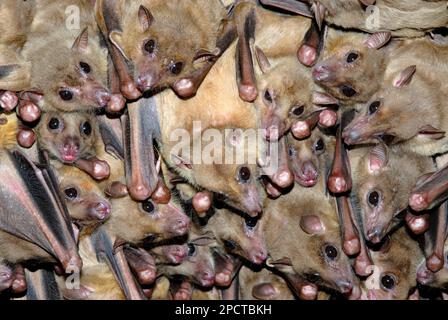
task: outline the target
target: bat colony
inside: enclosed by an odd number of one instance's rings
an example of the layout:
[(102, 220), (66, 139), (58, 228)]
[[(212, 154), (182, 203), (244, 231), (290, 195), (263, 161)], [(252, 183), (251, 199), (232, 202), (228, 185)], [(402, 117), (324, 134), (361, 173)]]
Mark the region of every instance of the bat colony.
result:
[[(445, 299), (448, 293), (448, 136), (448, 1), (444, 0), (95, 0), (0, 0), (0, 299), (138, 299), (261, 299)], [(197, 161), (195, 146), (210, 141), (212, 135), (222, 140), (211, 153), (225, 156), (237, 151), (243, 154), (243, 161)], [(244, 135), (249, 131), (259, 134), (255, 148)], [(175, 132), (187, 134), (188, 140), (172, 140)], [(76, 16), (77, 27), (71, 27), (70, 13)]]

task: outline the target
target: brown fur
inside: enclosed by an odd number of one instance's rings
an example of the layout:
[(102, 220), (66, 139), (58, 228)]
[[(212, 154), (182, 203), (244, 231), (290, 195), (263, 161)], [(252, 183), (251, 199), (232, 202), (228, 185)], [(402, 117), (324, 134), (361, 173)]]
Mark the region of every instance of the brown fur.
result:
[[(431, 158), (417, 155), (412, 153), (406, 152), (398, 148), (390, 148), (388, 154), (388, 161), (386, 165), (382, 167), (380, 171), (376, 173), (369, 171), (369, 165), (371, 148), (365, 148), (361, 149), (356, 149), (350, 152), (350, 159), (352, 167), (352, 173), (354, 185), (353, 192), (359, 206), (359, 212), (361, 220), (363, 223), (365, 237), (373, 227), (380, 227), (382, 232), (380, 239), (395, 226), (400, 222), (395, 217), (399, 213), (407, 208), (410, 194), (420, 176), (435, 170)], [(380, 196), (380, 201), (378, 207), (372, 207), (368, 202), (369, 194), (374, 191), (378, 192)]]
[[(122, 30), (112, 30), (110, 37), (127, 59), (134, 63), (135, 71), (135, 81), (149, 72), (152, 76), (151, 83), (152, 87), (163, 88), (171, 84), (195, 70), (193, 59), (200, 48), (212, 52), (215, 48), (220, 22), (225, 16), (224, 6), (217, 0), (197, 0), (180, 2), (175, 0), (163, 1), (159, 0), (155, 1), (143, 0), (137, 1), (121, 0), (117, 5), (119, 12), (116, 12)], [(151, 13), (155, 20), (145, 32), (139, 22), (138, 14), (140, 5), (145, 6)], [(152, 56), (144, 50), (145, 43), (150, 39), (154, 40), (157, 48)], [(182, 71), (176, 75), (170, 73), (169, 66), (178, 62), (183, 62)], [(104, 23), (104, 17), (99, 16), (100, 26)], [(101, 1), (97, 7), (102, 7)], [(103, 32), (106, 26), (102, 26)]]
[(3, 115), (0, 119), (6, 119), (7, 123), (0, 126), (0, 148), (7, 149), (11, 149), (17, 146), (16, 136), (18, 132), (19, 126), (19, 121), (15, 113)]
[(240, 299), (245, 300), (254, 300), (258, 299), (253, 295), (254, 288), (258, 285), (265, 284), (269, 284), (273, 286), (276, 294), (268, 300), (295, 300), (294, 295), (288, 287), (287, 283), (279, 276), (272, 273), (266, 269), (262, 269), (260, 272), (255, 272), (248, 268), (243, 266), (238, 275), (240, 291), (239, 289)]
[[(406, 228), (402, 227), (390, 237), (390, 242), (384, 246), (388, 249), (381, 249), (378, 251), (370, 251), (375, 267), (380, 268), (370, 277), (380, 277), (373, 282), (380, 286), (380, 288), (369, 289), (365, 287), (366, 283), (364, 283), (363, 290), (363, 294), (361, 298), (366, 298), (376, 300), (403, 300), (408, 298), (411, 291), (416, 285), (416, 273), (419, 262), (423, 259), (423, 255), (416, 241), (411, 238), (407, 232)], [(384, 275), (392, 275), (396, 280), (396, 285), (393, 289), (389, 290), (382, 285), (381, 280)], [(366, 280), (370, 281), (371, 279)]]
[(394, 36), (405, 37), (414, 37), (423, 35), (425, 31), (448, 25), (448, 14), (446, 9), (447, 1), (404, 0), (377, 0), (375, 5), (379, 11), (379, 26), (377, 27), (366, 24), (369, 15), (358, 0), (318, 0), (327, 8), (326, 21), (332, 24), (348, 29), (358, 29), (369, 32), (374, 32), (386, 30), (391, 30)]
[[(42, 149), (49, 152), (50, 156), (58, 160), (63, 163), (67, 162), (72, 163), (81, 158), (88, 158), (95, 155), (95, 145), (98, 134), (97, 122), (94, 116), (87, 113), (68, 113), (50, 112), (43, 114), (37, 129), (38, 143)], [(79, 146), (76, 159), (68, 161), (64, 159), (62, 149), (67, 142), (71, 139), (74, 143), (78, 143)], [(56, 130), (49, 129), (49, 124), (52, 119), (58, 119), (60, 127)], [(84, 123), (89, 123), (91, 127), (91, 135), (86, 135), (81, 129)]]
[[(210, 142), (205, 140), (204, 137), (192, 134), (193, 126), (193, 121), (200, 121), (202, 130), (211, 129), (219, 130), (222, 138), (226, 129), (257, 129), (256, 115), (253, 105), (243, 102), (238, 96), (235, 77), (235, 46), (234, 44), (214, 66), (198, 91), (196, 96), (187, 100), (181, 100), (173, 93), (166, 90), (155, 97), (158, 109), (162, 133), (161, 138), (161, 153), (168, 166), (172, 168), (189, 182), (195, 186), (214, 192), (223, 194), (227, 197), (228, 203), (240, 210), (247, 211), (247, 206), (248, 193), (257, 194), (259, 185), (256, 180), (257, 172), (256, 163), (247, 163), (248, 156), (255, 157), (258, 150), (249, 149), (247, 143), (243, 145), (243, 141), (239, 140), (236, 150), (244, 150), (246, 166), (250, 168), (252, 177), (251, 182), (247, 184), (241, 184), (237, 179), (237, 174), (241, 164), (209, 164), (202, 162), (192, 163), (192, 170), (175, 164), (172, 154), (173, 148), (179, 144), (177, 135), (171, 138), (176, 129), (183, 129), (191, 135), (189, 141), (180, 141), (185, 146), (190, 145), (190, 150), (193, 150), (192, 136), (198, 143), (202, 137), (203, 150)], [(224, 156), (226, 148), (230, 152), (234, 147), (222, 141), (223, 147), (222, 152)], [(191, 155), (184, 155), (185, 161), (192, 162)]]

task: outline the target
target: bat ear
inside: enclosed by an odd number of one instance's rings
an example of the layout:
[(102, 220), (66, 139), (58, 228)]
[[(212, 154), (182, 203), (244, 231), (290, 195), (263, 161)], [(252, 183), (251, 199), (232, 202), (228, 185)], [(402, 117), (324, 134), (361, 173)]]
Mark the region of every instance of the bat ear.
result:
[(372, 49), (379, 49), (388, 43), (391, 38), (391, 33), (389, 32), (380, 32), (369, 35), (369, 37), (364, 41), (364, 45)]
[(171, 159), (172, 161), (177, 167), (189, 170), (193, 169), (192, 168), (191, 162), (187, 160), (187, 159), (175, 154), (171, 154)]
[(117, 48), (125, 59), (130, 60), (126, 55), (126, 53), (125, 53), (122, 45), (123, 41), (123, 36), (122, 32), (116, 30), (112, 30), (109, 35), (109, 39), (113, 45)]
[(320, 105), (334, 105), (338, 104), (338, 100), (334, 98), (334, 97), (327, 93), (321, 92), (313, 91), (312, 96), (312, 100), (313, 104)]
[(148, 30), (154, 20), (154, 18), (149, 9), (142, 5), (139, 8), (138, 16), (140, 24), (142, 28), (142, 31), (145, 32)]
[(409, 66), (400, 72), (400, 73), (395, 79), (393, 83), (394, 86), (398, 88), (401, 88), (409, 84), (411, 81), (416, 71), (416, 66), (414, 65), (410, 66)]
[(73, 51), (74, 50), (81, 51), (86, 51), (88, 47), (88, 43), (89, 37), (88, 33), (88, 29), (86, 26), (76, 39), (72, 46)]
[(430, 125), (426, 125), (419, 129), (419, 135), (423, 135), (428, 137), (434, 140), (438, 140), (444, 138), (445, 136), (445, 132)]
[(292, 266), (292, 262), (289, 258), (286, 257), (276, 260), (271, 259), (273, 258), (268, 258), (266, 261), (266, 265), (269, 267), (273, 268), (283, 273), (290, 274), (294, 274), (295, 272)]
[(198, 246), (207, 246), (212, 244), (216, 241), (213, 233), (209, 231), (207, 232), (195, 239), (189, 242), (193, 244), (194, 244)]
[(301, 218), (300, 225), (301, 229), (306, 233), (312, 235), (316, 235), (321, 234), (325, 232), (325, 228), (321, 220), (318, 216), (314, 215), (306, 215)]
[(388, 149), (386, 145), (384, 144), (380, 144), (376, 146), (375, 146), (370, 152), (368, 160), (368, 169), (371, 174), (378, 174), (381, 170), (383, 168), (387, 165), (389, 157), (388, 154)]
[(260, 68), (263, 73), (267, 73), (271, 68), (271, 65), (267, 57), (261, 49), (257, 46), (255, 48), (256, 57), (258, 64)]

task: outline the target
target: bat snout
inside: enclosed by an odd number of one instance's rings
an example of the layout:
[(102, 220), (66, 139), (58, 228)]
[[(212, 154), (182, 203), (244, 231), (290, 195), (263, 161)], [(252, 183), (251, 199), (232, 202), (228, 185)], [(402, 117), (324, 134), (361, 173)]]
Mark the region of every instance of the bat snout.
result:
[(315, 81), (320, 82), (328, 82), (332, 80), (331, 71), (328, 67), (328, 66), (322, 64), (318, 64), (313, 68), (312, 73), (312, 75)]
[(61, 160), (66, 163), (72, 163), (79, 159), (80, 151), (80, 143), (79, 138), (75, 137), (70, 137), (64, 140), (61, 149), (60, 147), (60, 152)]
[(103, 89), (99, 89), (101, 90), (96, 91), (95, 95), (95, 99), (98, 105), (98, 106), (103, 107), (107, 106), (108, 102), (111, 100), (111, 96), (109, 92)]
[(317, 182), (318, 177), (319, 173), (317, 169), (314, 164), (310, 161), (306, 161), (301, 167), (300, 170), (296, 170), (295, 175), (295, 179), (297, 183), (304, 187), (310, 187), (314, 186)]
[(110, 216), (111, 212), (111, 208), (110, 204), (104, 201), (102, 201), (95, 203), (91, 208), (90, 212), (90, 217), (94, 220), (104, 221), (105, 220)]

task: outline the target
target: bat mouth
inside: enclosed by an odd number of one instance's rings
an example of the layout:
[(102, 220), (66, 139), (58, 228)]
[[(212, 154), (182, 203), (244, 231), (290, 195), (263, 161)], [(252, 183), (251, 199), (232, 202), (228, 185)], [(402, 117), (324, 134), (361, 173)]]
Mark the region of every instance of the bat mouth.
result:
[(294, 174), (296, 182), (303, 187), (307, 187), (307, 188), (315, 186), (317, 182), (318, 176), (317, 174), (315, 177), (304, 177), (298, 174)]
[(80, 153), (78, 148), (74, 148), (66, 146), (64, 146), (59, 149), (59, 151), (60, 159), (65, 163), (71, 164), (77, 161), (79, 158)]
[(315, 81), (321, 83), (330, 83), (333, 79), (330, 72), (323, 66), (316, 66), (312, 71), (312, 76)]
[(90, 217), (94, 220), (104, 221), (105, 220), (110, 217), (111, 212), (111, 208), (109, 204), (101, 202), (99, 202), (92, 208), (91, 208), (89, 216)]

